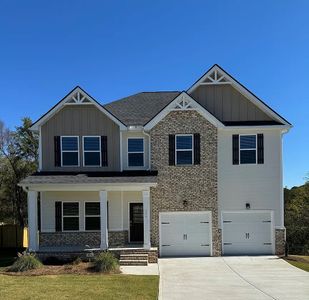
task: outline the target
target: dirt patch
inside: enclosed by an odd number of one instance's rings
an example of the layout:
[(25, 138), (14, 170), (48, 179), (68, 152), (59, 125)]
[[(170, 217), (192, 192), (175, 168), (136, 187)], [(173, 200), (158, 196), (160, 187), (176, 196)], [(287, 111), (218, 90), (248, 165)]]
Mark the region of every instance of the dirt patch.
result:
[(69, 264), (58, 266), (60, 265), (45, 265), (38, 269), (26, 271), (24, 272), (10, 272), (5, 269), (0, 272), (0, 274), (14, 276), (33, 276), (50, 275), (71, 274), (90, 275), (97, 274), (99, 273), (95, 272), (91, 263), (87, 263), (83, 262), (82, 263), (76, 264)]
[(304, 256), (292, 255), (288, 255), (290, 256), (283, 258), (286, 260), (294, 261), (296, 262), (309, 263), (309, 256)]

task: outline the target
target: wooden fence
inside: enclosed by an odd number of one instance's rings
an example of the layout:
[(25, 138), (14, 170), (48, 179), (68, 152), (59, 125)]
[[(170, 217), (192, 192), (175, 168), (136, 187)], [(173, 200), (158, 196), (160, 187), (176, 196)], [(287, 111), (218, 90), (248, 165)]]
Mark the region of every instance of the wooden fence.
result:
[(18, 225), (11, 224), (8, 224), (4, 225), (0, 225), (0, 248), (24, 248), (28, 247), (28, 232), (27, 228), (23, 228)]

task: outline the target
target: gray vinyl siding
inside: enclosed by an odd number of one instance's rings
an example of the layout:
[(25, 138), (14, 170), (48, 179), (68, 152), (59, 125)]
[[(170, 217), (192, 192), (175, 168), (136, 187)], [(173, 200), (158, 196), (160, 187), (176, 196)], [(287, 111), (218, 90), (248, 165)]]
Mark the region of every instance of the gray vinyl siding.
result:
[(221, 121), (268, 121), (272, 120), (269, 116), (262, 111), (234, 88), (230, 85), (212, 85), (210, 86), (200, 86), (195, 90), (191, 94), (193, 98), (197, 101), (203, 106), (218, 119)]
[[(41, 129), (42, 139), (42, 171), (82, 171), (120, 171), (120, 133), (119, 126), (93, 105), (68, 105), (63, 108), (44, 124)], [(86, 136), (88, 135), (97, 135), (99, 136), (106, 135), (108, 142), (108, 167), (83, 167), (82, 136)], [(54, 160), (54, 136), (64, 136), (66, 135), (79, 136), (80, 160), (80, 167), (55, 167)]]

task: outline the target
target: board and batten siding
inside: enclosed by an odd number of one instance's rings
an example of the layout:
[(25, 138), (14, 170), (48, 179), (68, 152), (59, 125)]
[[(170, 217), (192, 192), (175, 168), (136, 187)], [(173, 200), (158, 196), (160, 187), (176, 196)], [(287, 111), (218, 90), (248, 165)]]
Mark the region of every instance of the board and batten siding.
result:
[[(99, 202), (99, 192), (76, 192), (72, 191), (68, 192), (59, 191), (55, 192), (41, 192), (41, 228), (42, 232), (55, 232), (55, 201), (76, 201), (80, 203), (80, 211), (79, 209), (80, 217), (80, 231), (84, 231), (84, 218), (85, 214), (84, 207), (84, 202)], [(108, 199), (109, 223), (108, 227), (109, 231), (114, 231), (129, 230), (129, 203), (134, 202), (142, 203), (142, 192), (129, 191), (123, 192), (114, 191), (112, 192), (108, 192), (107, 199)]]
[(271, 118), (230, 85), (209, 85), (205, 86), (200, 86), (195, 90), (191, 94), (193, 98), (203, 106), (212, 114), (221, 121), (268, 121), (272, 120)]
[[(283, 227), (283, 211), (281, 163), (281, 134), (280, 130), (261, 130), (251, 129), (253, 130), (231, 131), (218, 130), (218, 197), (219, 219), (219, 226), (221, 226), (221, 211), (237, 211), (246, 210), (246, 203), (250, 203), (250, 210), (274, 210), (274, 225), (278, 227)], [(264, 136), (264, 164), (245, 164), (233, 165), (232, 160), (232, 134), (257, 134), (262, 132)]]
[[(41, 129), (42, 139), (42, 171), (57, 171), (61, 170), (74, 171), (120, 171), (120, 149), (119, 145), (120, 141), (120, 131), (119, 126), (93, 105), (68, 105), (63, 108), (44, 124)], [(86, 136), (88, 135), (107, 136), (108, 148), (108, 167), (83, 167), (82, 136)], [(54, 136), (71, 136), (79, 136), (80, 158), (80, 167), (55, 167), (54, 156)]]

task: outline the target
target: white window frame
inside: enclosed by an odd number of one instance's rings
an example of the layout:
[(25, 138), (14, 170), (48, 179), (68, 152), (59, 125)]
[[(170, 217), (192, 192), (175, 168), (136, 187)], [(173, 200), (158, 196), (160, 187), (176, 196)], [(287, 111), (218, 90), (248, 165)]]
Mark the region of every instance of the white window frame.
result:
[[(77, 201), (74, 200), (70, 201), (61, 201), (62, 203), (62, 232), (79, 232), (80, 230), (80, 201)], [(78, 216), (77, 215), (75, 216), (64, 216), (63, 209), (64, 203), (78, 203)], [(79, 226), (78, 230), (64, 230), (64, 218), (71, 218), (69, 217), (73, 218), (72, 217), (76, 218), (78, 217), (79, 221)]]
[[(101, 155), (102, 157), (101, 146), (101, 137), (99, 136), (82, 136), (82, 141), (83, 157), (83, 166), (86, 167), (101, 167), (102, 163), (102, 159)], [(85, 165), (85, 152), (99, 152), (100, 156), (100, 161), (99, 165)], [(90, 137), (92, 138), (95, 137), (99, 139), (99, 150), (85, 150), (84, 147), (84, 138), (87, 137), (85, 138)]]
[(99, 207), (100, 206), (100, 202), (98, 201), (85, 201), (84, 204), (84, 231), (89, 232), (100, 232), (100, 229), (96, 230), (86, 230), (86, 217), (99, 217), (100, 219), (100, 223), (101, 221), (101, 217), (100, 213), (99, 215), (86, 215), (86, 203), (99, 203)]
[[(257, 134), (240, 134), (239, 137), (239, 165), (256, 165), (257, 163)], [(256, 153), (255, 158), (256, 159), (255, 163), (241, 163), (241, 154), (240, 156), (241, 151), (243, 151), (244, 150), (251, 150), (251, 151), (255, 150)], [(255, 149), (251, 148), (247, 148), (243, 149), (240, 148), (240, 142), (241, 136), (255, 136), (255, 141), (256, 141), (255, 145)]]
[[(141, 168), (145, 167), (145, 138), (143, 137), (128, 137), (127, 140), (127, 164), (128, 168)], [(139, 151), (129, 152), (129, 140), (133, 140), (131, 139), (142, 139), (143, 141), (143, 151)], [(143, 165), (137, 166), (130, 166), (129, 163), (129, 154), (139, 154), (142, 153), (143, 155)]]
[[(193, 134), (176, 134), (175, 137), (175, 165), (182, 166), (192, 166), (194, 163), (194, 138)], [(177, 151), (181, 152), (182, 151), (191, 151), (192, 155), (192, 163), (190, 164), (177, 164)], [(181, 137), (182, 136), (191, 136), (192, 138), (192, 148), (190, 149), (177, 149), (177, 137)]]
[[(79, 140), (79, 136), (61, 136), (60, 139), (61, 158), (61, 167), (79, 167), (80, 165), (80, 154), (79, 147), (80, 149)], [(77, 152), (78, 154), (78, 164), (76, 165), (63, 165), (63, 156), (62, 154), (66, 152)], [(62, 138), (70, 138), (72, 137), (77, 138), (77, 142), (78, 148), (77, 150), (62, 150)]]

